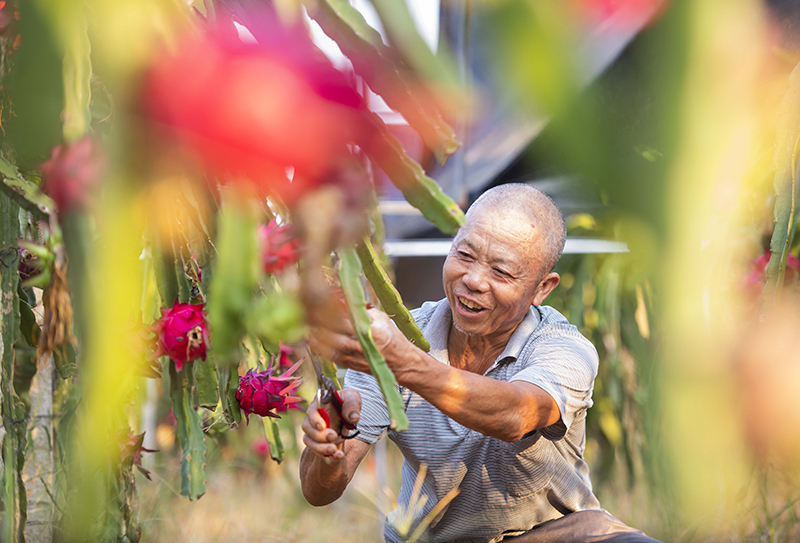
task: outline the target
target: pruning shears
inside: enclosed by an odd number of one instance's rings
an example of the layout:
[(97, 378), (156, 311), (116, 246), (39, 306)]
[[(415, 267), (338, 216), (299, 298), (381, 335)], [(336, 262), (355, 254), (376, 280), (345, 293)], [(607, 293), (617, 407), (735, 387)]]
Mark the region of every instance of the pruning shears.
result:
[[(342, 411), (343, 404), (340, 392), (336, 388), (332, 379), (324, 375), (319, 358), (311, 351), (310, 356), (317, 378), (318, 386), (315, 397), (317, 404), (318, 412), (325, 422), (327, 428), (331, 428), (330, 416), (324, 406), (331, 403), (341, 422), (338, 432), (339, 437), (345, 440), (355, 438), (359, 433), (354, 424), (345, 421)], [(350, 434), (344, 435), (341, 431), (347, 429)]]

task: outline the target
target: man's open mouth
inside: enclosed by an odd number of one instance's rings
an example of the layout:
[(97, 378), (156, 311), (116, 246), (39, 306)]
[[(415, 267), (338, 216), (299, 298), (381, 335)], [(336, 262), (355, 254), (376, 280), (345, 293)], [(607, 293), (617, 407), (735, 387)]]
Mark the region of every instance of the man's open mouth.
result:
[(462, 297), (458, 296), (457, 299), (460, 304), (466, 309), (470, 312), (476, 313), (486, 309), (481, 306)]

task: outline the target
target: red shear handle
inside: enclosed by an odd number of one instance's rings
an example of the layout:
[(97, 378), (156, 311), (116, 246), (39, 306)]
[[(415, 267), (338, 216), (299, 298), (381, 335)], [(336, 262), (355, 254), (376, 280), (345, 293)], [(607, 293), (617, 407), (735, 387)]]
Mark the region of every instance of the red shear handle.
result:
[(330, 428), (331, 426), (330, 422), (330, 418), (326, 410), (322, 407), (318, 408), (318, 412), (325, 422), (326, 428)]
[(351, 431), (355, 430), (356, 428), (355, 424), (350, 423), (346, 422), (342, 412), (343, 406), (343, 402), (341, 396), (340, 391), (336, 390), (332, 396), (332, 403), (337, 414), (342, 422), (342, 428)]

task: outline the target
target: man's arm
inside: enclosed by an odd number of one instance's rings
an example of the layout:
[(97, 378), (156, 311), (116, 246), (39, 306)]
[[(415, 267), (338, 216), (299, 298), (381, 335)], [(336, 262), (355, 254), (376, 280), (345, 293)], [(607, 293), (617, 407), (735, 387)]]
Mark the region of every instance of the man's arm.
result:
[[(510, 442), (517, 441), (530, 431), (552, 425), (561, 418), (559, 407), (550, 395), (538, 386), (522, 381), (504, 382), (443, 364), (409, 342), (384, 313), (371, 309), (373, 321), (372, 330), (376, 344), (397, 378), (398, 383), (414, 391), (458, 423), (486, 435)], [(369, 369), (357, 340), (347, 334), (326, 329), (315, 329), (309, 341), (315, 351), (338, 364), (367, 373)]]
[[(334, 430), (326, 427), (323, 419), (318, 412), (315, 399), (308, 408), (307, 415), (302, 424), (303, 440), (306, 446), (301, 456), (300, 465), (300, 473), (301, 485), (304, 496), (309, 503), (316, 506), (328, 505), (341, 496), (360, 463), (368, 452), (370, 445), (358, 439), (342, 440)], [(360, 407), (360, 398), (357, 392), (346, 389), (343, 393), (343, 413), (348, 422), (356, 423), (359, 419)], [(333, 410), (328, 409), (329, 417), (333, 424), (337, 424), (337, 416)]]

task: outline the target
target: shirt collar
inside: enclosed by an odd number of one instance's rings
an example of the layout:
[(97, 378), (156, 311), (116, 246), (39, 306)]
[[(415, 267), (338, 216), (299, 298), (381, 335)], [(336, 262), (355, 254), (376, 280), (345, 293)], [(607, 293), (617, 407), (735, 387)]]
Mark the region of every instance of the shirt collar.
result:
[[(452, 314), (447, 298), (438, 302), (423, 334), (430, 344), (430, 355), (442, 363), (449, 364), (447, 345), (448, 337), (452, 321)], [(516, 359), (530, 336), (538, 326), (541, 319), (539, 309), (535, 306), (531, 306), (522, 321), (513, 332), (504, 350), (496, 360), (492, 367), (508, 357)]]

